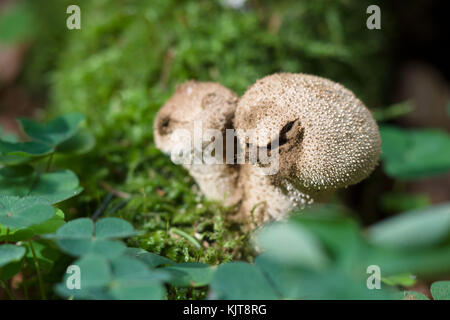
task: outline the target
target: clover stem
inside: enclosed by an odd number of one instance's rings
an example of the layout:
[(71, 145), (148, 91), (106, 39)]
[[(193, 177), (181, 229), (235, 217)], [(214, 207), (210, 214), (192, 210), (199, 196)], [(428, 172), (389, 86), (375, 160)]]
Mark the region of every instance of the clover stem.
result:
[(47, 162), (46, 168), (46, 172), (49, 172), (51, 167), (52, 162), (54, 153), (51, 153)]
[(0, 280), (1, 287), (4, 289), (10, 300), (15, 300), (15, 299), (11, 291), (8, 286), (5, 282), (6, 281)]
[(34, 248), (31, 240), (28, 240), (29, 245), (32, 253), (35, 266), (38, 278), (41, 295), (42, 300), (46, 300), (46, 297), (44, 289), (43, 282), (40, 270), (39, 264)]

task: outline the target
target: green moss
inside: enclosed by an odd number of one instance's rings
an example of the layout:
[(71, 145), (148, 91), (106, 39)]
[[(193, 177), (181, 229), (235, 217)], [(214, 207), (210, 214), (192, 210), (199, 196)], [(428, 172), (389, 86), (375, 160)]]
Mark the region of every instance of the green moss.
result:
[[(83, 158), (57, 159), (56, 165), (68, 167), (77, 172), (86, 191), (76, 201), (71, 203), (73, 216), (92, 215), (109, 192), (120, 194), (127, 193), (130, 197), (114, 199), (104, 214), (126, 218), (144, 232), (140, 236), (130, 240), (130, 244), (167, 256), (177, 261), (200, 261), (214, 264), (235, 259), (249, 260), (253, 256), (247, 242), (248, 236), (225, 218), (234, 208), (226, 208), (202, 198), (185, 170), (174, 165), (156, 149), (153, 142), (152, 125), (156, 112), (171, 94), (176, 84), (190, 78), (217, 81), (242, 94), (248, 86), (261, 77), (278, 71), (303, 72), (324, 76), (344, 84), (354, 91), (371, 107), (379, 104), (387, 66), (381, 55), (385, 36), (382, 32), (369, 32), (365, 27), (367, 1), (351, 0), (339, 2), (330, 0), (308, 1), (249, 1), (246, 7), (239, 11), (221, 6), (219, 2), (202, 0), (189, 1), (154, 0), (147, 1), (74, 1), (81, 6), (82, 30), (64, 31), (64, 43), (51, 43), (51, 37), (45, 37), (47, 49), (56, 60), (56, 68), (51, 77), (51, 108), (47, 116), (73, 111), (81, 111), (87, 116), (88, 124), (97, 137), (97, 148)], [(172, 295), (182, 297), (204, 294), (177, 290)], [(41, 21), (47, 19), (48, 12), (44, 8), (37, 12)], [(188, 237), (182, 237), (182, 232), (194, 238), (200, 245)], [(43, 6), (52, 6), (53, 1), (49, 1)]]

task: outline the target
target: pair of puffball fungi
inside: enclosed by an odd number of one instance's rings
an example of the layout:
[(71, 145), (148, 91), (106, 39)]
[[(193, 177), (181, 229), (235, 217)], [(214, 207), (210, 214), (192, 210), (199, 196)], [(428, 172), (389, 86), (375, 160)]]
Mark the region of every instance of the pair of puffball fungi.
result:
[[(277, 172), (269, 175), (263, 172), (264, 165), (258, 163), (228, 164), (224, 161), (220, 164), (182, 164), (196, 181), (200, 189), (207, 198), (222, 201), (227, 205), (239, 205), (237, 217), (250, 224), (259, 224), (269, 220), (285, 218), (293, 208), (302, 208), (315, 202), (323, 202), (337, 189), (358, 183), (369, 175), (377, 164), (381, 148), (381, 141), (377, 125), (370, 112), (352, 92), (339, 84), (324, 78), (303, 74), (280, 73), (264, 77), (248, 88), (241, 99), (232, 91), (217, 83), (189, 81), (177, 87), (176, 92), (158, 112), (154, 125), (155, 145), (165, 153), (172, 154), (176, 144), (179, 149), (180, 141), (173, 136), (179, 128), (194, 133), (194, 121), (201, 121), (203, 127), (219, 130), (225, 135), (226, 129), (234, 129), (237, 133), (237, 145), (243, 149), (249, 146), (249, 135), (241, 136), (238, 132), (251, 132), (259, 137), (251, 137), (257, 148), (270, 149), (271, 141), (278, 138), (276, 148), (278, 164)], [(192, 150), (192, 143), (188, 142), (183, 148)]]

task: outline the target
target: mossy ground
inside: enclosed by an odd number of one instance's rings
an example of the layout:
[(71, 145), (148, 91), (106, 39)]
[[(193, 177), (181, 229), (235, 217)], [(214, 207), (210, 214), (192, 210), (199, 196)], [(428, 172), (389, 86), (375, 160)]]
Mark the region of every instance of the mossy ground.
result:
[[(54, 26), (62, 23), (57, 19), (49, 19), (57, 8), (65, 8), (65, 1), (49, 1), (36, 7), (38, 37), (28, 69), (30, 83), (49, 86), (50, 107), (45, 117), (78, 110), (87, 116), (88, 126), (96, 135), (97, 145), (92, 152), (79, 158), (57, 158), (54, 165), (75, 170), (86, 192), (69, 204), (68, 217), (92, 216), (108, 197), (113, 197), (102, 215), (122, 217), (132, 222), (142, 233), (128, 242), (132, 246), (137, 246), (181, 262), (196, 261), (216, 264), (235, 259), (251, 260), (252, 255), (246, 232), (226, 219), (232, 209), (204, 199), (185, 170), (173, 164), (154, 146), (152, 128), (155, 113), (171, 94), (176, 85), (188, 79), (217, 81), (240, 94), (259, 78), (278, 71), (310, 73), (330, 78), (349, 87), (371, 107), (381, 105), (386, 63), (381, 54), (385, 39), (382, 33), (367, 37), (365, 27), (367, 1), (248, 1), (246, 9), (238, 10), (223, 7), (219, 1), (182, 1), (166, 0), (138, 1), (69, 1), (80, 5), (82, 14), (82, 30), (68, 31)], [(196, 298), (205, 295), (203, 291), (181, 291), (172, 291), (173, 298), (187, 297)], [(41, 74), (40, 82), (35, 79), (36, 74)]]

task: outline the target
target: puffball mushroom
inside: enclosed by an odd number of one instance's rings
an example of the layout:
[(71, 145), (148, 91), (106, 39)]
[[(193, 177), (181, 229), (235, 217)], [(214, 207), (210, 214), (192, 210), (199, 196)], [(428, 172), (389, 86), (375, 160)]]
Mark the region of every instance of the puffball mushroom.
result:
[[(219, 130), (224, 137), (225, 130), (232, 127), (232, 122), (237, 104), (238, 98), (236, 94), (220, 84), (209, 82), (188, 81), (177, 87), (174, 94), (158, 112), (154, 124), (154, 135), (156, 146), (165, 153), (171, 155), (177, 152), (188, 154), (201, 153), (212, 142), (201, 137), (200, 145), (196, 147), (202, 150), (194, 150), (196, 146), (191, 139), (184, 140), (176, 133), (184, 132), (195, 138), (196, 123), (202, 125), (202, 132), (210, 129)], [(234, 204), (241, 199), (238, 184), (238, 178), (239, 166), (228, 164), (222, 159), (222, 163), (214, 164), (193, 163), (182, 163), (196, 181), (200, 189), (207, 198), (222, 201), (227, 205)], [(224, 158), (227, 153), (223, 150)]]
[(237, 151), (247, 150), (251, 142), (257, 150), (264, 150), (272, 155), (277, 164), (275, 172), (268, 173), (263, 162), (235, 164), (226, 164), (227, 143), (223, 140), (222, 161), (216, 164), (198, 163), (183, 163), (207, 198), (223, 201), (227, 205), (239, 204), (238, 218), (251, 228), (269, 220), (285, 218), (292, 209), (304, 207), (309, 204), (325, 201), (336, 189), (355, 184), (366, 178), (375, 169), (381, 150), (381, 141), (377, 125), (370, 112), (352, 92), (335, 82), (316, 76), (301, 74), (280, 73), (263, 78), (250, 87), (240, 99), (230, 90), (217, 83), (189, 81), (177, 87), (176, 91), (158, 113), (154, 125), (155, 146), (171, 156), (180, 152), (191, 155), (204, 152), (212, 142), (201, 135), (199, 144), (193, 143), (191, 139), (183, 140), (177, 133), (182, 130), (195, 139), (197, 122), (201, 124), (203, 130), (214, 129), (227, 138), (226, 129), (235, 129), (239, 148), (227, 151), (238, 159)]
[[(245, 192), (240, 214), (247, 217), (256, 216), (259, 221), (284, 218), (293, 207), (303, 207), (309, 203), (326, 200), (336, 189), (355, 184), (366, 178), (375, 169), (381, 150), (381, 141), (377, 125), (370, 112), (352, 92), (341, 85), (330, 80), (315, 76), (303, 74), (280, 73), (264, 77), (251, 86), (239, 100), (234, 120), (234, 128), (253, 132), (257, 139), (257, 147), (270, 149), (270, 142), (278, 138), (279, 147), (269, 152), (278, 152), (279, 171), (272, 175), (263, 175), (259, 164), (242, 167), (241, 180)], [(238, 136), (240, 146), (245, 149), (249, 144), (244, 136)]]

